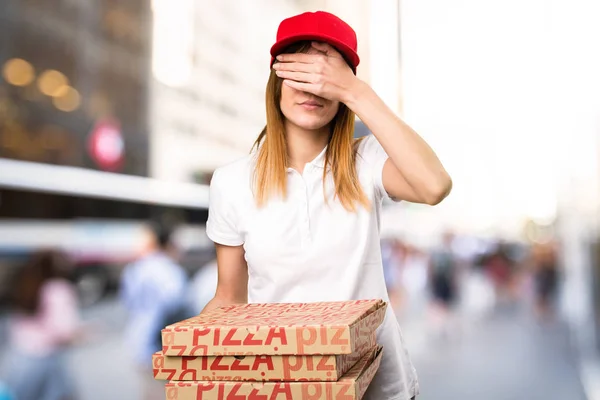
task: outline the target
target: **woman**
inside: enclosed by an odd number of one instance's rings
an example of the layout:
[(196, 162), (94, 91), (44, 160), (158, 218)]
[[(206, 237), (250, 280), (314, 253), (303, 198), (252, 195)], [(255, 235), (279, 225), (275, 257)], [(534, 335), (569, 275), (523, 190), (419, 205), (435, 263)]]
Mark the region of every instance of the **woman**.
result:
[[(369, 86), (354, 76), (359, 60), (356, 50), (356, 35), (350, 26), (330, 13), (303, 13), (285, 20), (279, 26), (276, 44), (271, 48), (272, 68), (266, 91), (267, 125), (257, 139), (254, 151), (247, 157), (216, 170), (211, 181), (209, 218), (206, 232), (216, 245), (218, 269), (218, 286), (214, 297), (204, 311), (226, 304), (252, 302), (302, 302), (381, 298), (388, 300), (382, 265), (379, 231), (381, 205), (384, 197), (436, 205), (450, 192), (451, 181), (436, 155), (422, 139), (390, 110)], [(378, 339), (385, 349), (381, 366), (365, 398), (376, 400), (411, 399), (419, 393), (417, 377), (404, 346), (399, 326), (392, 309), (388, 308), (385, 320), (378, 332)], [(374, 134), (361, 141), (353, 140), (353, 128), (356, 113)]]
[(21, 270), (13, 287), (13, 305), (16, 312), (9, 325), (11, 345), (8, 365), (9, 371), (7, 382), (18, 400), (62, 400), (73, 399), (75, 394), (71, 378), (67, 370), (64, 357), (66, 349), (79, 337), (80, 331), (77, 296), (75, 288), (65, 277), (67, 261), (62, 253), (51, 250), (36, 252)]

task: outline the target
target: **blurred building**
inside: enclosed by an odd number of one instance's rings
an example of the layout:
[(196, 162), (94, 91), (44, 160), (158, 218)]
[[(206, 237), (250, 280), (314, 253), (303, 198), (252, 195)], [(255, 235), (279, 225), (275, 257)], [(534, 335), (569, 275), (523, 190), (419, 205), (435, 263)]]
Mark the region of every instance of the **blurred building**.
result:
[(148, 180), (150, 136), (149, 119), (152, 48), (152, 17), (150, 3), (145, 0), (102, 0), (81, 2), (68, 0), (45, 1), (25, 0), (8, 0), (1, 3), (0, 22), (0, 185), (2, 202), (0, 217), (20, 218), (55, 218), (96, 217), (145, 218), (149, 213), (138, 204), (174, 205), (178, 207), (206, 207), (206, 197), (199, 187), (171, 186), (166, 191), (161, 183)]
[[(151, 22), (150, 5), (144, 0), (78, 2), (66, 0), (48, 2), (7, 0), (2, 3), (0, 18), (0, 184), (2, 198), (1, 217), (21, 218), (68, 218), (86, 216), (108, 216), (110, 210), (125, 217), (128, 212), (120, 213), (114, 205), (89, 201), (93, 198), (140, 200), (148, 197), (146, 181), (133, 179), (147, 177), (149, 153), (148, 101), (151, 53)], [(123, 189), (136, 187), (137, 193), (124, 194)], [(119, 180), (127, 175), (132, 179)]]
[(8, 0), (3, 2), (0, 17), (0, 63), (2, 70), (0, 85), (0, 157), (21, 160), (117, 172), (143, 176), (147, 176), (148, 142), (147, 103), (151, 24), (149, 3), (143, 0), (78, 2), (66, 0), (46, 2), (30, 0)]
[[(150, 218), (202, 221), (206, 220), (207, 187), (159, 182), (148, 178), (149, 150), (149, 100), (151, 64), (152, 17), (150, 3), (145, 0), (44, 1), (34, 0), (7, 0), (0, 3), (0, 302), (5, 292), (10, 266), (16, 265), (23, 256), (40, 247), (57, 246), (69, 251), (76, 261), (78, 277), (91, 274), (97, 277), (95, 286), (104, 289), (106, 280), (105, 267), (123, 263), (133, 256), (140, 238), (140, 224)], [(89, 286), (89, 280), (83, 278), (84, 286)]]
[(249, 4), (230, 1), (211, 2), (187, 0), (175, 2), (165, 0), (153, 0), (154, 28), (151, 95), (151, 131), (152, 137), (150, 169), (152, 176), (161, 179), (180, 181), (202, 180), (201, 174), (212, 170), (226, 160), (241, 156), (249, 150), (251, 136), (261, 128), (262, 83), (267, 75), (268, 67), (262, 63), (265, 59), (258, 50), (263, 42), (266, 28), (258, 17), (259, 8)]

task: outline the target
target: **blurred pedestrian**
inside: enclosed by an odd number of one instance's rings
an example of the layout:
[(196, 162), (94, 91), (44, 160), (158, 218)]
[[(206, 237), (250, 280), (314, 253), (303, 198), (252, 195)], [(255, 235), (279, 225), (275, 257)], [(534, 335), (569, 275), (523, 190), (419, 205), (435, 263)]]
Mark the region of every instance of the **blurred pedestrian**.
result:
[(12, 304), (14, 311), (9, 323), (10, 342), (7, 369), (7, 384), (18, 400), (63, 400), (76, 398), (72, 377), (67, 368), (65, 355), (70, 346), (80, 337), (81, 332), (76, 287), (67, 279), (70, 263), (66, 256), (59, 251), (51, 250), (40, 250), (33, 254), (23, 268), (19, 271), (13, 287)]
[[(266, 126), (260, 134), (250, 155), (216, 170), (211, 181), (207, 235), (217, 244), (218, 284), (215, 296), (204, 310), (210, 310), (225, 304), (252, 302), (306, 302), (381, 298), (388, 301), (380, 243), (380, 221), (383, 199), (404, 200), (419, 203), (437, 204), (450, 192), (451, 180), (436, 155), (421, 137), (389, 109), (372, 88), (355, 75), (359, 61), (355, 31), (335, 15), (324, 12), (308, 12), (284, 20), (279, 26), (276, 43), (271, 47), (272, 67), (266, 87)], [(419, 393), (417, 374), (409, 358), (393, 308), (389, 305), (384, 322), (378, 330), (378, 339), (385, 349), (380, 367), (365, 396), (365, 400), (408, 400)], [(354, 140), (354, 122), (357, 115), (372, 133), (361, 139)]]
[(433, 250), (430, 256), (429, 269), (429, 285), (432, 301), (432, 309), (434, 321), (440, 333), (446, 336), (452, 335), (452, 320), (454, 309), (458, 299), (458, 263), (452, 247), (453, 243), (454, 237), (451, 233), (444, 233), (442, 244), (438, 249)]
[(496, 307), (504, 308), (506, 306), (514, 306), (516, 298), (514, 294), (514, 263), (508, 252), (508, 247), (506, 243), (500, 241), (492, 252), (484, 259), (484, 267), (489, 277), (494, 285), (495, 293)]
[(152, 226), (148, 229), (146, 244), (139, 259), (125, 267), (121, 280), (121, 297), (129, 315), (126, 330), (126, 337), (128, 348), (131, 352), (134, 365), (141, 375), (142, 399), (147, 400), (164, 398), (164, 388), (161, 382), (153, 380), (152, 363), (152, 355), (161, 349), (161, 329), (167, 325), (187, 318), (193, 315), (188, 309), (186, 294), (187, 276), (185, 270), (176, 261), (176, 249), (171, 229), (159, 226)]
[(535, 292), (535, 310), (539, 319), (544, 320), (552, 319), (554, 317), (559, 281), (559, 275), (558, 258), (556, 245), (553, 241), (549, 243), (535, 244), (532, 249), (533, 255), (534, 288)]

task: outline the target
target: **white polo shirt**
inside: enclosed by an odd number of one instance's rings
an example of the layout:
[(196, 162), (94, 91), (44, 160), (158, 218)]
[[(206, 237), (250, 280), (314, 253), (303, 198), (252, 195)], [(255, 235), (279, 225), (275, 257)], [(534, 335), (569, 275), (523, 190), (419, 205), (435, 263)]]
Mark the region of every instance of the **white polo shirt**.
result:
[[(216, 243), (233, 246), (244, 245), (249, 274), (248, 292), (249, 302), (313, 302), (381, 298), (389, 302), (383, 272), (379, 232), (382, 201), (387, 195), (382, 182), (383, 166), (388, 156), (372, 134), (363, 140), (358, 149), (357, 168), (360, 182), (371, 203), (370, 211), (361, 206), (357, 212), (346, 211), (338, 200), (334, 200), (334, 184), (330, 173), (324, 192), (322, 180), (325, 156), (325, 150), (305, 166), (302, 175), (292, 168), (288, 169), (288, 195), (286, 200), (273, 196), (263, 208), (256, 207), (251, 188), (254, 166), (254, 154), (217, 169), (211, 181), (209, 216), (207, 223), (207, 235)], [(416, 373), (404, 345), (400, 328), (392, 308), (388, 307), (385, 320), (378, 332), (378, 342), (384, 346), (382, 364), (365, 397), (371, 400), (408, 400), (419, 393)]]

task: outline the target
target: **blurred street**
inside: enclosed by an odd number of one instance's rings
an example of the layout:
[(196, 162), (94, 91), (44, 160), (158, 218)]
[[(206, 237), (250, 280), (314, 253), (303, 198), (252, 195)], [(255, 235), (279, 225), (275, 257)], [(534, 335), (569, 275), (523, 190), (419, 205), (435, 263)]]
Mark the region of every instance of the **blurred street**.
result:
[[(534, 323), (523, 314), (514, 319), (507, 315), (497, 314), (488, 318), (485, 324), (479, 324), (454, 341), (431, 343), (420, 342), (419, 348), (415, 348), (415, 364), (420, 376), (422, 394), (421, 398), (425, 400), (444, 399), (464, 399), (515, 400), (519, 399), (544, 400), (565, 399), (582, 400), (586, 398), (578, 376), (574, 357), (563, 325), (557, 324), (541, 326)], [(412, 332), (407, 338), (408, 342), (415, 339), (419, 332)]]
[[(448, 399), (477, 400), (516, 400), (520, 399), (537, 400), (586, 400), (578, 375), (573, 351), (569, 343), (565, 326), (558, 323), (540, 324), (533, 321), (525, 310), (497, 311), (477, 323), (468, 324), (466, 320), (461, 320), (456, 333), (448, 338), (438, 337), (431, 332), (425, 320), (413, 320), (403, 325), (404, 334), (420, 377), (421, 393), (419, 399), (428, 400)], [(136, 375), (123, 355), (124, 347), (122, 334), (126, 315), (117, 301), (110, 299), (87, 310), (84, 319), (100, 322), (102, 327), (102, 337), (86, 345), (77, 347), (70, 355), (70, 363), (82, 400), (134, 399), (140, 389)]]

